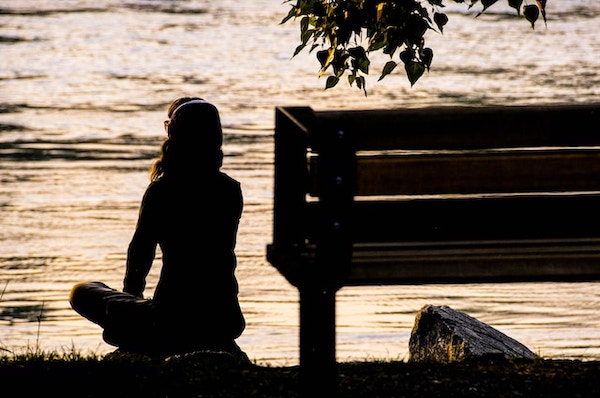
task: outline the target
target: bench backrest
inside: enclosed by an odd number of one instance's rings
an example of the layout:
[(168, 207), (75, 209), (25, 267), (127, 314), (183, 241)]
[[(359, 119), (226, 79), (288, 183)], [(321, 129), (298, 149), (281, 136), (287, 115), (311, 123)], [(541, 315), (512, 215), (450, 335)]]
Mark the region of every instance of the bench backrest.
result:
[(319, 279), (326, 284), (363, 284), (535, 280), (584, 280), (600, 278), (600, 131), (600, 104), (506, 107), (448, 107), (404, 110), (314, 111), (308, 107), (277, 108), (275, 135), (275, 179), (273, 243), (268, 247), (269, 259), (296, 287)]

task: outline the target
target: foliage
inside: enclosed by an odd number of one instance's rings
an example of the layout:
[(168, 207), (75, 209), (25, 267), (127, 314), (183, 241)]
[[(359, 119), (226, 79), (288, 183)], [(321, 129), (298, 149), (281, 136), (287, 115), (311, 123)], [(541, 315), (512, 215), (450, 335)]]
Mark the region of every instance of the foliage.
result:
[[(293, 57), (310, 45), (309, 52), (321, 47), (316, 53), (316, 57), (320, 64), (320, 77), (330, 69), (332, 74), (327, 77), (325, 89), (334, 88), (347, 71), (349, 84), (363, 90), (366, 96), (365, 75), (369, 74), (370, 61), (369, 54), (380, 51), (390, 56), (390, 60), (384, 66), (379, 81), (395, 70), (400, 62), (394, 60), (394, 55), (398, 52), (398, 60), (404, 64), (405, 73), (412, 87), (430, 66), (433, 58), (433, 50), (425, 45), (424, 35), (431, 29), (443, 35), (443, 30), (448, 21), (448, 17), (442, 10), (448, 2), (464, 3), (469, 9), (480, 2), (483, 8), (476, 16), (484, 12), (499, 0), (289, 0), (283, 1), (292, 5), (287, 16), (281, 20), (282, 25), (292, 19), (300, 18), (300, 37), (301, 43), (295, 50)], [(509, 6), (513, 8), (528, 21), (533, 29), (540, 13), (546, 23), (546, 0), (528, 0), (536, 3), (530, 5), (527, 0), (506, 0)]]

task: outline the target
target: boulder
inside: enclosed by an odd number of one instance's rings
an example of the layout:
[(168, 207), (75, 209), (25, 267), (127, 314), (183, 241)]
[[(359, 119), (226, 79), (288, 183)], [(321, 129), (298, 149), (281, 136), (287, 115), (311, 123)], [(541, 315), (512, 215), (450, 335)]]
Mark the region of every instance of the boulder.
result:
[(409, 361), (432, 361), (445, 363), (479, 358), (484, 356), (501, 357), (508, 359), (522, 358), (531, 359), (535, 358), (535, 354), (522, 344), (490, 326), (463, 312), (457, 311), (447, 306), (440, 306), (426, 305), (417, 314), (409, 342)]

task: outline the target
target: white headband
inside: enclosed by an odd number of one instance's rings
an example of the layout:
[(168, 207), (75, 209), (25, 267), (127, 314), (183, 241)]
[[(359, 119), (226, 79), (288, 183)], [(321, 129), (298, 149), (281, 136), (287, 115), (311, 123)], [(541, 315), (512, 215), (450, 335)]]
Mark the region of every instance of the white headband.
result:
[(176, 108), (171, 115), (170, 119), (172, 120), (173, 118), (179, 110), (183, 107), (187, 105), (193, 104), (206, 103), (206, 101), (202, 99), (195, 99), (183, 103)]

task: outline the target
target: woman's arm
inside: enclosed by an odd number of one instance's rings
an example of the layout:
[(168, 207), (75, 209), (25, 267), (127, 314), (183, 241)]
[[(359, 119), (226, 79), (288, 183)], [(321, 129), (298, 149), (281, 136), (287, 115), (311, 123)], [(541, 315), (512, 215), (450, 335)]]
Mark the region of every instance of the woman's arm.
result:
[(151, 187), (145, 193), (141, 205), (136, 229), (128, 247), (123, 291), (142, 298), (146, 283), (146, 278), (150, 270), (155, 257), (158, 239), (157, 230), (158, 216), (156, 210), (156, 205)]

